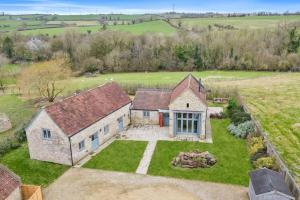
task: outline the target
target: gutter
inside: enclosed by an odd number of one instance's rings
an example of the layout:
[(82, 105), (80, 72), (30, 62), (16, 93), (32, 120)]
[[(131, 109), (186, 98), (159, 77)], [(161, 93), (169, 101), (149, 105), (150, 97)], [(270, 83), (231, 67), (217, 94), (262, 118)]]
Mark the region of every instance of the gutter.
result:
[(73, 156), (71, 142), (71, 137), (68, 137), (69, 141), (69, 144), (71, 156), (71, 165), (74, 166)]

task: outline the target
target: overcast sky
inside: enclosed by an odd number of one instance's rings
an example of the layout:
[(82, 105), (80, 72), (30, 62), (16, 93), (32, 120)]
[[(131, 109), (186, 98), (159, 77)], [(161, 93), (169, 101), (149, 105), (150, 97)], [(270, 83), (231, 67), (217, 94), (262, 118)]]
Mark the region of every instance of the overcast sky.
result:
[(40, 13), (73, 14), (100, 13), (122, 13), (127, 14), (164, 12), (172, 11), (174, 5), (176, 12), (250, 12), (267, 11), (271, 12), (300, 11), (300, 0), (247, 0), (243, 1), (239, 0), (174, 0), (118, 0), (83, 0), (85, 1), (79, 0), (0, 0), (0, 11), (12, 14)]

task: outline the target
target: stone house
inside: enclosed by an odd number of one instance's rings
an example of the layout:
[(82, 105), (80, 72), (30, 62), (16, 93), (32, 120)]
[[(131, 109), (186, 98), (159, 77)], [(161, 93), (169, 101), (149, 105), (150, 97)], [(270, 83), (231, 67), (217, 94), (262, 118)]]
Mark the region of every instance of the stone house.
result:
[(30, 158), (45, 161), (68, 165), (73, 165), (89, 154), (97, 150), (99, 146), (127, 127), (130, 122), (130, 114), (129, 109), (131, 105), (131, 100), (127, 94), (122, 90), (118, 84), (112, 82), (77, 94), (47, 106), (41, 110), (25, 129), (29, 148)]
[(20, 178), (8, 169), (2, 165), (0, 165), (0, 200), (20, 200), (22, 199), (20, 187), (21, 187), (21, 182)]
[(171, 90), (161, 89), (140, 89), (137, 91), (131, 107), (131, 119), (133, 125), (140, 125), (149, 124), (169, 127), (169, 137), (178, 137), (182, 139), (193, 137), (202, 140), (206, 139), (208, 132), (209, 117), (207, 117), (207, 112), (206, 91), (200, 80), (198, 80), (192, 75), (190, 74), (185, 78), (172, 89)]

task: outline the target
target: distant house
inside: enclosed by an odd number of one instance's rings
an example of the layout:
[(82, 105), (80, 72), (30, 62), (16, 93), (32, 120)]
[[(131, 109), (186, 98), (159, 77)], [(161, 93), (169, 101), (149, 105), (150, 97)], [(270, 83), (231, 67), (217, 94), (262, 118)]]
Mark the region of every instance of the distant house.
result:
[(20, 178), (8, 169), (2, 165), (0, 163), (0, 200), (22, 200), (20, 187), (21, 186), (21, 182)]
[(263, 168), (250, 172), (249, 195), (250, 200), (293, 200), (295, 199), (289, 190), (288, 187), (285, 182), (283, 176), (279, 173), (266, 168)]
[(34, 159), (69, 165), (73, 165), (92, 152), (97, 150), (99, 146), (122, 130), (127, 127), (130, 122), (130, 115), (129, 110), (131, 103), (129, 96), (122, 90), (118, 84), (114, 83), (108, 83), (96, 88), (79, 93), (48, 106), (42, 109), (26, 128), (30, 157)]
[(155, 124), (169, 127), (169, 133), (170, 137), (175, 137), (180, 136), (181, 138), (188, 137), (196, 137), (200, 139), (205, 139), (206, 137), (207, 130), (206, 126), (208, 122), (207, 112), (206, 91), (200, 80), (197, 80), (194, 76), (190, 74), (179, 83), (171, 90), (159, 89), (139, 89), (136, 93), (131, 109), (131, 117), (133, 125), (142, 124)]

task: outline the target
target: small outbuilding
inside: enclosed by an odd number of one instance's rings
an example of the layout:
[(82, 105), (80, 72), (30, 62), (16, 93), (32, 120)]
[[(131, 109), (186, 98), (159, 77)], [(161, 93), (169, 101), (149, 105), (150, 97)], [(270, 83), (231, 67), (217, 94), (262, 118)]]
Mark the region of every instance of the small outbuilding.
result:
[(0, 164), (0, 200), (22, 200), (20, 187), (21, 186), (21, 182), (20, 178), (4, 166)]
[(283, 176), (279, 173), (272, 170), (265, 168), (263, 168), (250, 172), (249, 194), (249, 196), (250, 200), (292, 200), (296, 199), (293, 196), (284, 180)]

